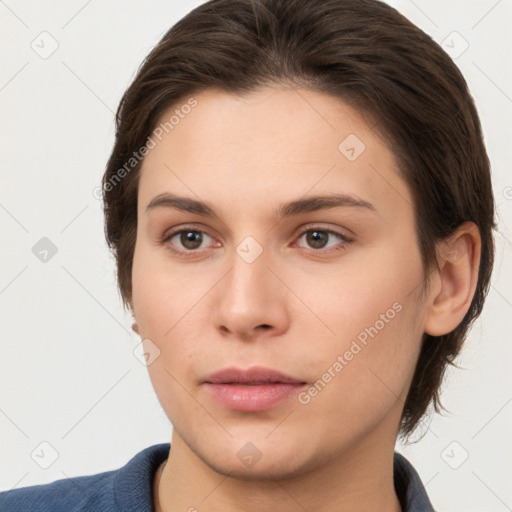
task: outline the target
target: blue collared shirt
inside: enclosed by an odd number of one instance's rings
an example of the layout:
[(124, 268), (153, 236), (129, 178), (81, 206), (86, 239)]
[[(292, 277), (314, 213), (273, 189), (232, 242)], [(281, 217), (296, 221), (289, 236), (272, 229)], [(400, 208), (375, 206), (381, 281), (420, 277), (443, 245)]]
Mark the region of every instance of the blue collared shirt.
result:
[[(154, 512), (152, 496), (153, 478), (159, 466), (168, 456), (170, 448), (169, 442), (151, 446), (138, 453), (124, 466), (119, 469), (101, 473), (58, 480), (48, 484), (30, 486), (0, 493), (0, 512)], [(395, 488), (404, 512), (435, 512), (430, 502), (417, 472), (405, 457), (395, 451), (394, 458), (394, 480)]]

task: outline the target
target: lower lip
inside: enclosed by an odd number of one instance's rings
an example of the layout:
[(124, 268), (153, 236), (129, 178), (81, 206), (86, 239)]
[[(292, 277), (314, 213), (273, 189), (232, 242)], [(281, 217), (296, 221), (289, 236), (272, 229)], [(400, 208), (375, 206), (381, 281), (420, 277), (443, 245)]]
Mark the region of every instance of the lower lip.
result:
[(248, 412), (252, 412), (263, 411), (296, 394), (305, 385), (303, 384), (276, 383), (257, 385), (225, 384), (219, 384), (205, 383), (206, 388), (213, 396), (217, 400), (225, 406), (231, 409)]

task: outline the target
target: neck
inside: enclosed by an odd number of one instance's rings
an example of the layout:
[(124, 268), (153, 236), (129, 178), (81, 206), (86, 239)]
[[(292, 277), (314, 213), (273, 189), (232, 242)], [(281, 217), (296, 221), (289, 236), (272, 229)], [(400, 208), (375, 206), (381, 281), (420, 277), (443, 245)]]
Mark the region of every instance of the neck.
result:
[(273, 478), (254, 480), (236, 478), (221, 474), (214, 470), (192, 452), (179, 434), (173, 430), (169, 460), (159, 468), (154, 482), (155, 512), (211, 512), (221, 510), (228, 512), (272, 510), (276, 512), (295, 512), (300, 509), (312, 512), (326, 512), (331, 510), (357, 512), (377, 511), (382, 512), (403, 512), (393, 486), (393, 458), (394, 442), (383, 449), (382, 440), (374, 446), (359, 446), (347, 453), (334, 457), (317, 468), (293, 477), (284, 479)]

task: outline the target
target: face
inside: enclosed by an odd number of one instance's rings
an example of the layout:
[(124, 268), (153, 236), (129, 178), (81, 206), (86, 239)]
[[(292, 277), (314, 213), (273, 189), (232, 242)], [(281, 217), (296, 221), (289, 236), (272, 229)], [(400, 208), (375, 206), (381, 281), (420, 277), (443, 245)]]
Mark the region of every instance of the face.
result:
[[(153, 386), (174, 430), (193, 454), (218, 472), (248, 478), (294, 476), (360, 449), (376, 449), (384, 443), (394, 446), (401, 413), (419, 351), (425, 320), (425, 308), (421, 301), (422, 267), (415, 228), (411, 194), (400, 176), (394, 156), (360, 113), (333, 97), (316, 92), (265, 87), (240, 97), (210, 90), (194, 96), (198, 104), (157, 140), (142, 164), (138, 196), (138, 225), (133, 267), (133, 313), (150, 356), (149, 371)], [(288, 385), (274, 376), (264, 386), (253, 374), (251, 383), (213, 383), (212, 373), (234, 367), (243, 370), (255, 367), (273, 369), (296, 380)], [(163, 123), (174, 113), (176, 106), (162, 117)]]

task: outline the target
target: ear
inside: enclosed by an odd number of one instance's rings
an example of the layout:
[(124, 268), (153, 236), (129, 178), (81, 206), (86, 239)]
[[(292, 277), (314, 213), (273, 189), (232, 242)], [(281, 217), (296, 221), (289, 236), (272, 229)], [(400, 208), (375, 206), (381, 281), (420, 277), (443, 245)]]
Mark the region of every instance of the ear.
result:
[(446, 239), (440, 242), (437, 248), (437, 254), (438, 268), (433, 272), (425, 322), (425, 333), (435, 336), (439, 336), (449, 333), (461, 323), (471, 304), (477, 286), (481, 247), (481, 237), (477, 226), (472, 222), (465, 222), (451, 235)]
[(138, 324), (137, 324), (135, 315), (133, 305), (131, 301), (128, 301), (128, 305), (133, 319), (132, 330), (139, 335), (140, 335), (139, 330)]

